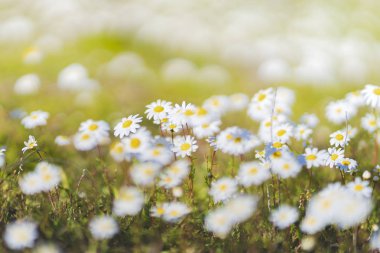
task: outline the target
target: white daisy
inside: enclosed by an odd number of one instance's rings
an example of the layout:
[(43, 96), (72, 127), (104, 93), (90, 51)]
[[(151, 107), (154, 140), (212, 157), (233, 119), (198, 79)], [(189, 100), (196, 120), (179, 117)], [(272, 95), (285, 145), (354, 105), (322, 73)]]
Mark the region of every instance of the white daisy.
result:
[(239, 183), (244, 186), (248, 187), (252, 185), (259, 185), (271, 177), (270, 170), (262, 166), (259, 162), (255, 161), (251, 161), (253, 162), (246, 162), (241, 164), (240, 167), (237, 177)]
[(146, 106), (147, 110), (145, 112), (147, 119), (161, 120), (167, 116), (171, 110), (172, 109), (171, 102), (168, 102), (164, 100), (158, 100)]
[(30, 135), (29, 134), (29, 138), (27, 142), (24, 142), (25, 147), (21, 149), (24, 154), (27, 150), (30, 150), (38, 146), (37, 142), (34, 136)]
[(183, 218), (186, 215), (191, 212), (190, 208), (185, 204), (180, 202), (168, 202), (170, 203), (166, 203), (164, 210), (163, 218), (165, 221), (172, 222), (177, 222)]
[(114, 218), (110, 216), (104, 215), (102, 216), (97, 216), (91, 219), (90, 223), (89, 224), (89, 228), (92, 235), (96, 240), (100, 240), (109, 239), (113, 237), (119, 230), (118, 225)]
[(331, 168), (332, 168), (337, 165), (337, 162), (344, 158), (344, 150), (340, 148), (336, 149), (337, 148), (328, 148), (328, 155), (326, 161), (326, 166), (328, 166)]
[(198, 149), (197, 142), (194, 137), (188, 135), (183, 137), (181, 136), (177, 136), (174, 140), (174, 146), (172, 149), (172, 150), (176, 155), (181, 157), (183, 158), (187, 156), (189, 156)]
[(47, 120), (49, 117), (49, 113), (39, 110), (40, 111), (35, 111), (31, 112), (28, 116), (24, 117), (21, 122), (24, 126), (25, 128), (30, 129), (34, 128), (38, 126), (43, 126), (47, 124)]
[(131, 133), (136, 133), (137, 130), (140, 126), (140, 124), (138, 123), (142, 122), (142, 117), (138, 117), (140, 116), (137, 114), (135, 115), (131, 115), (126, 118), (124, 118), (116, 125), (114, 129), (114, 133), (115, 137), (117, 137), (124, 138), (122, 137), (127, 136)]
[(380, 108), (380, 86), (375, 85), (371, 84), (367, 84), (363, 90), (362, 91), (362, 95), (366, 104), (374, 108)]
[(16, 220), (18, 221), (8, 224), (7, 224), (4, 235), (4, 240), (7, 247), (13, 250), (21, 250), (27, 248), (32, 248), (38, 236), (37, 225), (36, 223), (30, 221), (20, 220)]
[(276, 209), (272, 211), (270, 217), (270, 221), (277, 227), (281, 229), (287, 228), (288, 227), (292, 224), (297, 221), (299, 215), (297, 209), (293, 207), (286, 205), (281, 205)]
[(139, 213), (142, 208), (144, 204), (144, 196), (143, 194), (138, 188), (134, 187), (129, 187), (125, 186), (120, 189), (113, 202), (113, 213), (117, 216), (122, 216), (129, 215), (133, 216)]
[(306, 165), (309, 170), (312, 167), (319, 167), (325, 165), (327, 157), (327, 152), (324, 150), (319, 150), (316, 148), (306, 148), (305, 150), (304, 157), (305, 155)]
[(216, 181), (212, 182), (211, 187), (209, 193), (213, 198), (215, 203), (217, 202), (224, 201), (230, 198), (236, 193), (238, 189), (236, 181), (234, 179), (226, 177), (222, 177), (224, 178), (221, 178)]
[(133, 181), (136, 185), (147, 186), (148, 186), (152, 185), (161, 168), (162, 167), (158, 164), (149, 162), (144, 162), (146, 163), (142, 163), (134, 165), (132, 167), (130, 170), (130, 174)]
[(367, 181), (363, 181), (358, 177), (356, 177), (354, 182), (351, 182), (347, 184), (347, 188), (353, 192), (354, 194), (358, 194), (367, 198), (370, 198), (372, 194), (372, 189), (369, 185), (369, 182)]
[(347, 136), (345, 132), (339, 130), (331, 134), (330, 135), (330, 145), (337, 147), (345, 147), (345, 146), (350, 140), (349, 136)]

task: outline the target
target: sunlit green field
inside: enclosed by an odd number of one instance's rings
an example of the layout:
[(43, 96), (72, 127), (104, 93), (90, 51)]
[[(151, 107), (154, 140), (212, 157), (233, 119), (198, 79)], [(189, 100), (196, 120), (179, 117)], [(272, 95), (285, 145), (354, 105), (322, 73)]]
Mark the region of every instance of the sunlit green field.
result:
[[(28, 47), (0, 48), (0, 146), (6, 146), (6, 164), (0, 172), (0, 232), (4, 233), (7, 224), (17, 219), (30, 218), (38, 223), (39, 243), (52, 242), (65, 252), (301, 252), (303, 239), (309, 235), (300, 230), (300, 223), (305, 214), (307, 204), (311, 197), (331, 182), (348, 183), (361, 176), (365, 170), (372, 171), (379, 159), (376, 155), (374, 137), (360, 128), (360, 117), (351, 118), (349, 124), (358, 128), (359, 132), (346, 149), (346, 156), (358, 161), (358, 171), (345, 174), (343, 179), (339, 169), (322, 166), (308, 170), (304, 166), (296, 178), (282, 179), (275, 174), (261, 186), (240, 187), (238, 192), (257, 195), (259, 199), (257, 209), (249, 219), (236, 226), (223, 239), (204, 229), (204, 220), (207, 214), (222, 204), (213, 202), (208, 193), (211, 182), (223, 176), (235, 176), (241, 163), (255, 159), (255, 151), (266, 149), (264, 144), (241, 156), (233, 156), (217, 151), (216, 158), (211, 162), (213, 153), (205, 140), (198, 140), (199, 149), (191, 156), (192, 164), (191, 174), (182, 184), (183, 196), (178, 199), (191, 207), (191, 212), (177, 223), (169, 223), (150, 215), (150, 208), (160, 202), (170, 201), (174, 199), (170, 191), (159, 186), (141, 187), (145, 195), (145, 205), (136, 216), (115, 217), (120, 231), (110, 240), (95, 240), (87, 227), (93, 216), (112, 213), (112, 206), (121, 186), (134, 184), (129, 175), (131, 166), (138, 161), (115, 162), (109, 154), (111, 145), (104, 145), (90, 151), (79, 152), (72, 145), (61, 147), (55, 144), (54, 140), (58, 135), (73, 136), (77, 131), (80, 123), (88, 119), (103, 120), (109, 123), (111, 128), (110, 134), (112, 143), (119, 139), (113, 136), (113, 127), (124, 117), (134, 114), (144, 115), (146, 105), (158, 99), (179, 103), (183, 101), (199, 106), (208, 98), (214, 95), (230, 95), (236, 93), (244, 93), (250, 98), (260, 90), (268, 87), (259, 82), (252, 82), (245, 74), (237, 69), (231, 69), (231, 79), (227, 84), (199, 83), (188, 81), (168, 83), (160, 76), (160, 68), (165, 61), (173, 57), (171, 53), (151, 45), (137, 43), (133, 39), (109, 35), (100, 35), (82, 39), (65, 45), (62, 51), (48, 55), (38, 65), (26, 65), (21, 62)], [(325, 107), (332, 100), (342, 99), (346, 93), (365, 88), (347, 85), (340, 83), (335, 86), (297, 85), (290, 83), (280, 85), (294, 90), (296, 97), (290, 118), (292, 122), (297, 122), (303, 113), (315, 113), (321, 121), (312, 134), (314, 146), (324, 150), (329, 147), (329, 135), (336, 130), (344, 128), (346, 123), (335, 125), (329, 123), (325, 116)], [(369, 252), (369, 239), (373, 232), (373, 226), (379, 222), (378, 204), (379, 200), (378, 185), (371, 179), (373, 211), (363, 222), (349, 229), (341, 229), (331, 224), (311, 237), (315, 240), (314, 252)], [(74, 62), (80, 63), (87, 67), (90, 77), (99, 81), (101, 89), (95, 92), (88, 103), (84, 104), (75, 92), (61, 91), (56, 86), (58, 73), (65, 67)], [(51, 191), (32, 195), (23, 194), (19, 186), (19, 179), (33, 168), (42, 160), (61, 166), (63, 171), (61, 183)], [(150, 71), (151, 75), (114, 77), (106, 73), (104, 64), (123, 51), (133, 51), (142, 56)], [(276, 228), (269, 220), (270, 212), (284, 202), (297, 208), (301, 217), (296, 223), (283, 230)], [(47, 125), (27, 130), (11, 114), (16, 108), (29, 113), (36, 110), (42, 110), (50, 113)], [(15, 80), (26, 73), (37, 73), (41, 79), (41, 89), (37, 94), (24, 96), (14, 94), (13, 87)], [(221, 129), (233, 126), (244, 127), (257, 135), (259, 124), (248, 117), (246, 110), (223, 114)], [(21, 150), (30, 134), (38, 140), (38, 147), (22, 154)], [(154, 135), (160, 135), (160, 128), (144, 117), (142, 125), (147, 127)], [(289, 146), (294, 153), (303, 154), (305, 145), (292, 139)], [(189, 57), (199, 66), (215, 62), (208, 57)], [(2, 237), (0, 252), (12, 252), (6, 246)], [(371, 110), (359, 109), (360, 116)], [(24, 252), (34, 252), (31, 248)]]

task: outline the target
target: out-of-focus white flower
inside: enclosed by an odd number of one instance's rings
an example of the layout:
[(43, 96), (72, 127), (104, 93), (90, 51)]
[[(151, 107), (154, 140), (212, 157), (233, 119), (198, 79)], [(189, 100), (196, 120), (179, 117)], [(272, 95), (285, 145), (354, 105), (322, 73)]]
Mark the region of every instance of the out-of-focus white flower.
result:
[(24, 117), (21, 122), (24, 126), (25, 128), (30, 129), (34, 128), (38, 126), (43, 126), (47, 124), (47, 120), (49, 117), (49, 113), (39, 110), (40, 111), (35, 111), (31, 112), (28, 116)]
[(24, 220), (16, 220), (18, 221), (8, 224), (6, 227), (4, 235), (4, 240), (8, 248), (15, 250), (21, 250), (27, 248), (32, 248), (34, 245), (34, 243), (38, 236), (37, 228), (37, 224), (33, 222)]
[(374, 108), (380, 108), (380, 86), (375, 85), (371, 84), (367, 84), (363, 90), (362, 91), (362, 95), (366, 104)]
[(20, 95), (26, 95), (33, 94), (37, 93), (40, 87), (40, 80), (37, 74), (28, 74), (23, 76), (18, 79), (17, 80), (14, 86), (14, 92)]
[(270, 218), (271, 222), (276, 226), (281, 229), (288, 227), (292, 224), (297, 221), (298, 217), (298, 212), (296, 208), (286, 205), (281, 205), (281, 206), (277, 208), (278, 209), (272, 211)]
[(110, 239), (111, 238), (117, 233), (119, 229), (117, 224), (114, 218), (110, 216), (105, 215), (103, 216), (97, 216), (92, 219), (89, 224), (89, 228), (93, 237), (98, 240)]

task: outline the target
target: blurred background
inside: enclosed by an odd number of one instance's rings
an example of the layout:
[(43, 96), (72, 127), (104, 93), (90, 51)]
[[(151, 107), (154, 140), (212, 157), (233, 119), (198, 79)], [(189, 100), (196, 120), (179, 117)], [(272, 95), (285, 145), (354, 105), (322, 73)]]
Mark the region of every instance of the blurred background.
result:
[(47, 0), (0, 0), (0, 98), (3, 104), (17, 104), (21, 101), (36, 104), (37, 95), (42, 93), (44, 103), (60, 101), (59, 97), (67, 102), (67, 96), (74, 97), (72, 101), (78, 104), (89, 104), (94, 100), (90, 91), (100, 92), (106, 101), (111, 101), (116, 106), (139, 105), (157, 97), (181, 100), (185, 99), (196, 102), (212, 94), (238, 92), (254, 93), (260, 88), (270, 85), (280, 85), (293, 87), (310, 96), (321, 93), (320, 86), (325, 87), (324, 92), (330, 94), (345, 92), (349, 89), (359, 88), (367, 83), (380, 83), (380, 0), (314, 1), (282, 0), (264, 1), (242, 0), (183, 0), (179, 1), (161, 0), (70, 0), (61, 1)]

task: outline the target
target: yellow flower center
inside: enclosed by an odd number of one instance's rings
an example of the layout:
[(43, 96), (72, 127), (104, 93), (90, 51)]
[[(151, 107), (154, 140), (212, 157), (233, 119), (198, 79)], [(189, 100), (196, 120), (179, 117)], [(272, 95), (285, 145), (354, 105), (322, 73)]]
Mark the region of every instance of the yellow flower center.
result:
[(186, 109), (184, 113), (186, 116), (190, 116), (194, 115), (194, 114), (193, 110), (187, 109), (187, 111)]
[(344, 160), (343, 162), (342, 160), (342, 165), (347, 166), (351, 164), (352, 163), (348, 160)]
[(205, 115), (207, 115), (207, 110), (201, 107), (199, 109), (198, 107), (198, 112), (196, 113), (200, 116)]
[(263, 101), (266, 97), (266, 95), (262, 93), (261, 92), (258, 96), (258, 101), (261, 101), (259, 102)]
[(355, 185), (354, 190), (357, 191), (362, 191), (364, 188), (364, 186), (360, 184), (356, 184), (358, 185)]
[(286, 134), (286, 130), (282, 129), (278, 131), (277, 130), (277, 135), (280, 136), (282, 136)]
[(287, 171), (290, 169), (290, 165), (287, 163), (286, 163), (283, 165), (283, 169)]
[(331, 156), (331, 160), (335, 161), (339, 156), (336, 154), (332, 154)]
[(159, 113), (163, 111), (164, 111), (164, 107), (160, 105), (158, 105), (154, 108), (154, 112)]
[(88, 134), (83, 134), (81, 137), (82, 140), (86, 140), (90, 139), (90, 135)]
[(254, 167), (250, 169), (249, 172), (250, 174), (255, 175), (258, 173), (258, 169), (255, 167)]
[(338, 134), (335, 136), (336, 140), (341, 141), (345, 138), (344, 137), (342, 134)]
[(373, 90), (373, 93), (378, 96), (380, 96), (380, 88), (377, 88)]
[(52, 179), (52, 175), (49, 173), (45, 173), (42, 177), (43, 181), (50, 181)]
[(273, 145), (273, 147), (278, 149), (282, 147), (284, 145), (280, 142), (274, 142)]
[(127, 120), (123, 122), (122, 126), (123, 128), (127, 128), (131, 126), (133, 122), (131, 120)]
[(228, 187), (227, 186), (226, 184), (221, 184), (219, 187), (220, 190), (222, 191), (226, 191)]
[(156, 210), (157, 214), (161, 215), (164, 214), (164, 209), (162, 207), (158, 207)]
[(89, 126), (89, 130), (94, 131), (98, 129), (98, 125), (94, 123)]
[(317, 159), (316, 155), (312, 154), (311, 154), (307, 156), (306, 155), (306, 160), (313, 161)]
[(130, 201), (134, 200), (134, 198), (133, 194), (131, 194), (128, 192), (121, 192), (119, 196), (120, 199), (126, 201)]
[(191, 145), (188, 143), (183, 143), (180, 147), (180, 148), (182, 151), (186, 151), (190, 149)]
[(137, 138), (132, 138), (130, 144), (130, 145), (132, 148), (136, 148), (140, 147), (141, 143), (141, 141)]
[(235, 143), (239, 143), (243, 140), (239, 137), (238, 137), (237, 138), (236, 137), (234, 141)]
[(153, 170), (151, 168), (147, 168), (144, 170), (144, 174), (148, 176), (152, 175), (153, 174)]
[(173, 210), (169, 213), (171, 217), (172, 216), (175, 217), (179, 215), (179, 212), (177, 210)]

